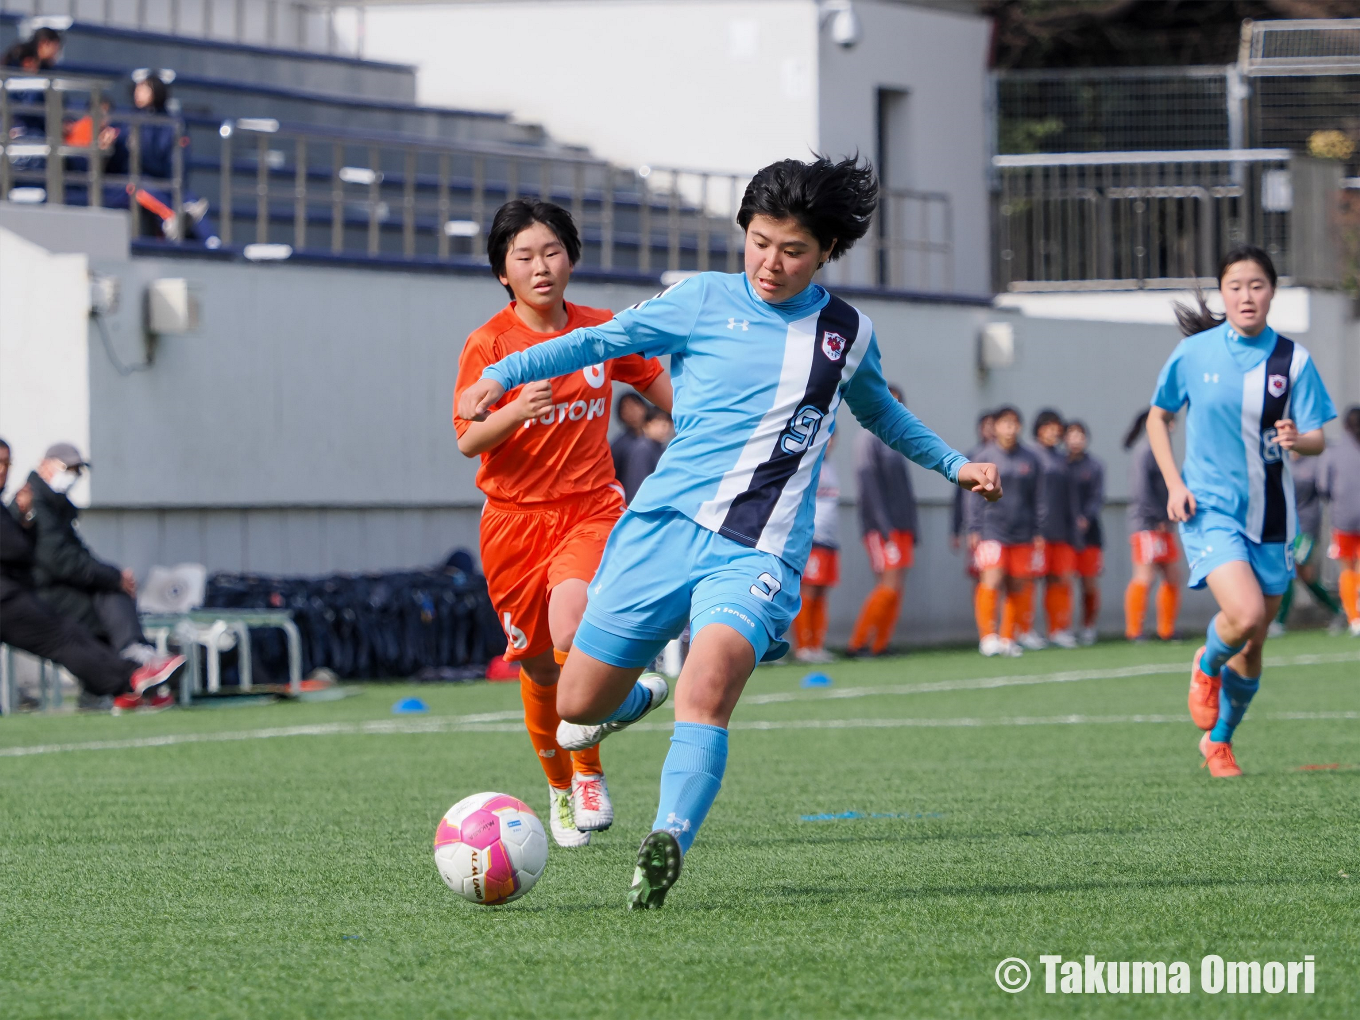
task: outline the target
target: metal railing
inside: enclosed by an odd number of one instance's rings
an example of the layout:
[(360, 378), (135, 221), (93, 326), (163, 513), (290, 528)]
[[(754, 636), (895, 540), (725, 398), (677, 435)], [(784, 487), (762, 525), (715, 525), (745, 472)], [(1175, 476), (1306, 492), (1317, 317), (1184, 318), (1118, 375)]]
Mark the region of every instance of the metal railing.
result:
[[(106, 113), (103, 100), (112, 93), (112, 81), (53, 73), (37, 75), (0, 68), (0, 197), (12, 202), (118, 207), (139, 210), (138, 195), (155, 191), (157, 203), (170, 209), (177, 220), (182, 220), (184, 196), (183, 124), (175, 117), (138, 111)], [(174, 134), (170, 177), (160, 178), (143, 173), (142, 126), (169, 126)], [(128, 173), (108, 174), (105, 169), (113, 148), (99, 145), (105, 127), (117, 127), (127, 147)], [(88, 117), (88, 140), (83, 144), (72, 141), (72, 127)], [(131, 216), (132, 237), (138, 237), (141, 215)]]
[(1289, 243), (1293, 190), (1289, 150), (1223, 150), (1215, 151), (1094, 153), (994, 157), (999, 182), (994, 198), (995, 282), (996, 290), (1105, 289), (1187, 285), (1215, 275), (1218, 257), (1236, 245), (1253, 242), (1269, 251), (1283, 277), (1291, 274)]

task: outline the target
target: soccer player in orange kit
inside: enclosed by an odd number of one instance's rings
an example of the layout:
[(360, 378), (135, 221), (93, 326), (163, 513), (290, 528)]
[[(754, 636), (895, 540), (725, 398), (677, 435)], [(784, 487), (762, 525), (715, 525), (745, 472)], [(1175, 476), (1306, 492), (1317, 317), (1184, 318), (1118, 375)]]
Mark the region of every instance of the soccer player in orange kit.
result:
[[(505, 393), (483, 422), (454, 419), (461, 453), (482, 458), (476, 482), (487, 498), (481, 519), (481, 557), (491, 600), (508, 637), (506, 660), (519, 663), (526, 726), (550, 785), (550, 829), (559, 846), (587, 845), (591, 832), (608, 828), (614, 816), (596, 747), (567, 753), (557, 742), (556, 683), (587, 603), (587, 584), (596, 572), (608, 535), (626, 507), (607, 443), (613, 379), (630, 384), (654, 404), (669, 411), (672, 399), (671, 381), (658, 360), (629, 355), (548, 381), (533, 382)], [(606, 323), (614, 313), (567, 303), (563, 296), (581, 251), (580, 237), (568, 211), (552, 203), (515, 199), (497, 210), (487, 240), (492, 271), (511, 296), (511, 303), (470, 335), (461, 355), (455, 395), (480, 378), (484, 369), (510, 354), (582, 327)]]

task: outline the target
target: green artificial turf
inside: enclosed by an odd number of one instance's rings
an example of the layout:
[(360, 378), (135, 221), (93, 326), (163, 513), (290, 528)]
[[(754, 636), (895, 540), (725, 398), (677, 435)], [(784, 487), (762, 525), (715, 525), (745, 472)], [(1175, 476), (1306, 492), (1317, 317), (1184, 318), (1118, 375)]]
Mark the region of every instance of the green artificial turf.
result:
[[(1264, 1016), (1357, 1017), (1360, 1000), (1360, 641), (1302, 633), (1272, 642), (1264, 685), (1236, 741), (1244, 778), (1214, 782), (1201, 768), (1184, 701), (1191, 644), (1110, 645), (996, 661), (955, 650), (831, 666), (832, 688), (800, 690), (800, 667), (761, 668), (736, 716), (725, 787), (663, 911), (631, 915), (622, 908), (636, 847), (652, 820), (670, 713), (608, 740), (603, 752), (618, 815), (614, 828), (585, 850), (552, 849), (544, 878), (523, 900), (491, 910), (466, 904), (444, 888), (431, 861), (436, 820), (451, 803), (479, 789), (511, 793), (544, 810), (545, 781), (517, 723), (518, 685), (366, 686), (342, 701), (167, 712), (156, 716), (31, 715), (0, 720), (0, 1010), (5, 1017), (835, 1017)], [(1190, 995), (1045, 995), (1039, 955), (1190, 962)], [(1209, 995), (1199, 990), (1199, 962), (1207, 952), (1238, 960), (1316, 960), (1316, 994)], [(998, 990), (993, 970), (1010, 956), (1027, 960), (1035, 979), (1016, 996)], [(392, 703), (414, 693), (431, 705), (429, 716), (392, 716)], [(1064, 682), (968, 684), (981, 678), (1062, 673)]]

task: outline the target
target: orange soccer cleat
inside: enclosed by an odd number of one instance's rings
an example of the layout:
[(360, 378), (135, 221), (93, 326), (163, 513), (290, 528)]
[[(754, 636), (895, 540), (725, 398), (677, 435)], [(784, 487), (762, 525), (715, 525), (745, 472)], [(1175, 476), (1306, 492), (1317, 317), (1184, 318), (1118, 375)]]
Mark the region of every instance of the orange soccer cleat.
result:
[(1213, 742), (1206, 731), (1200, 740), (1199, 749), (1204, 758), (1203, 767), (1207, 767), (1211, 775), (1216, 778), (1235, 777), (1243, 775), (1235, 760), (1230, 742)]
[(1200, 664), (1207, 647), (1202, 645), (1196, 652), (1193, 659), (1188, 700), (1189, 711), (1196, 726), (1205, 731), (1211, 730), (1218, 720), (1221, 681), (1219, 676), (1210, 676), (1202, 671)]

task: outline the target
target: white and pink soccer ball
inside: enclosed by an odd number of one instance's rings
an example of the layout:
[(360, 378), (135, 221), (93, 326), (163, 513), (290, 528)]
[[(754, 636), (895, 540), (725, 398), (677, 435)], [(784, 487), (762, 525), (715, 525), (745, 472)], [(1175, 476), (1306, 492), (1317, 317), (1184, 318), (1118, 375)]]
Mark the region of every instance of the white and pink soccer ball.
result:
[(525, 894), (542, 875), (547, 862), (548, 846), (543, 825), (527, 804), (509, 795), (487, 792), (464, 798), (448, 810), (437, 826), (434, 844), (435, 863), (441, 876), (450, 889), (477, 905), (492, 905), (510, 902)]

